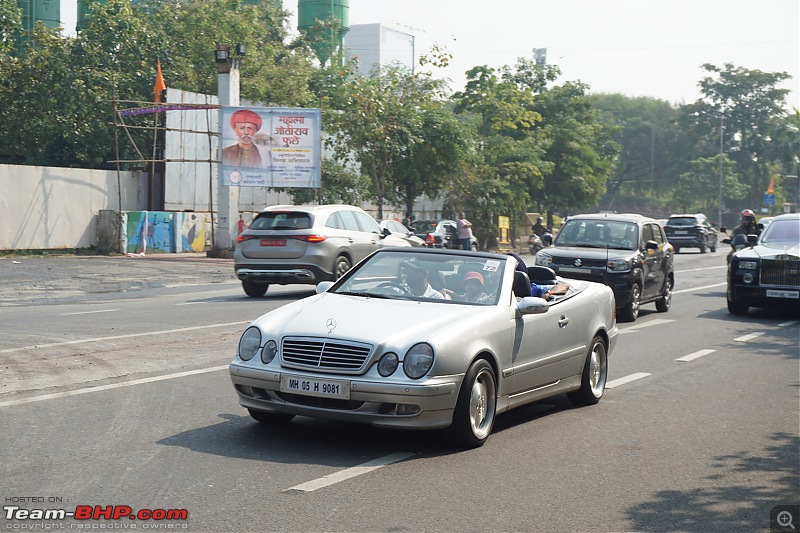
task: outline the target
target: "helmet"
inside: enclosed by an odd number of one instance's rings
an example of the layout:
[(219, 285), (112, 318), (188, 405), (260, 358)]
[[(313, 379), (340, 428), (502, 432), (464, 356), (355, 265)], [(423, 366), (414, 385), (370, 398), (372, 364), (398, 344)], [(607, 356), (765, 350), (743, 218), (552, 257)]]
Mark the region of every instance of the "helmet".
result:
[(746, 209), (741, 212), (741, 219), (743, 224), (755, 224), (756, 220), (755, 214), (751, 209)]
[(537, 223), (542, 223), (544, 219), (542, 218), (544, 217), (539, 216), (537, 219)]

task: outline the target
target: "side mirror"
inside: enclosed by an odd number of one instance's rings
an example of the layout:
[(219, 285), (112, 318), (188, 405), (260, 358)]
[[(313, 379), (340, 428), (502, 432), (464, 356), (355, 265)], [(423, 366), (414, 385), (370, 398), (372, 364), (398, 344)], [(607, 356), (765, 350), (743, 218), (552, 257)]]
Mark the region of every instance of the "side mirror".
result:
[(727, 231), (725, 226), (721, 226), (719, 229), (720, 232), (723, 233), (727, 234)]
[(756, 243), (758, 239), (758, 235), (754, 234), (748, 234), (747, 237), (747, 242), (750, 246), (754, 246)]
[(759, 222), (757, 225), (757, 229), (760, 231), (763, 231), (764, 227), (764, 224)]
[(384, 237), (391, 235), (391, 231), (387, 228), (383, 228), (382, 233)]
[(325, 292), (333, 286), (335, 282), (331, 281), (322, 281), (316, 285), (316, 293), (319, 294)]
[(657, 250), (658, 248), (658, 244), (656, 241), (652, 240), (648, 240), (645, 244), (645, 249), (648, 250)]
[(547, 246), (552, 246), (553, 242), (553, 235), (549, 233), (545, 233), (541, 238), (542, 242)]
[(528, 296), (520, 299), (517, 303), (518, 311), (520, 315), (539, 314), (546, 313), (549, 309), (549, 304), (545, 299), (537, 297)]

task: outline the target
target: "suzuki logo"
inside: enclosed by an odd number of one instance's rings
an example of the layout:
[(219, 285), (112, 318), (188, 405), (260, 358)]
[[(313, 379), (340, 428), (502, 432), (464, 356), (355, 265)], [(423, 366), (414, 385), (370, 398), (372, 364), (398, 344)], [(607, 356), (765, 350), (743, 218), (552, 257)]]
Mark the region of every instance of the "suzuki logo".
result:
[(574, 261), (574, 266), (579, 267), (583, 266), (582, 265), (582, 260), (579, 258)]
[(333, 318), (329, 318), (326, 322), (326, 326), (328, 329), (328, 333), (332, 332), (336, 327), (337, 323)]

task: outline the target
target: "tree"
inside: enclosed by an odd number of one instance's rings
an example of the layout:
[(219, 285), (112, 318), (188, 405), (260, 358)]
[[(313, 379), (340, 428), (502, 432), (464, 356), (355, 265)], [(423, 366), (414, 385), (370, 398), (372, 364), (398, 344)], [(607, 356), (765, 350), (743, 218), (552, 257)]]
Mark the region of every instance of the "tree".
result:
[(789, 91), (776, 86), (792, 76), (784, 72), (771, 73), (742, 68), (726, 62), (723, 68), (704, 63), (703, 69), (710, 74), (699, 82), (703, 97), (694, 103), (686, 106), (682, 110), (684, 123), (690, 128), (694, 128), (706, 138), (706, 156), (719, 151), (720, 129), (722, 125), (723, 151), (734, 161), (742, 183), (748, 187), (746, 198), (740, 206), (761, 205), (763, 193), (769, 182), (771, 161), (780, 159), (771, 148), (772, 136), (777, 133), (778, 124), (786, 120), (785, 98)]
[(681, 174), (674, 188), (672, 195), (675, 205), (682, 211), (687, 213), (697, 211), (709, 212), (717, 205), (720, 191), (720, 178), (722, 182), (722, 189), (724, 200), (740, 200), (746, 195), (747, 187), (740, 183), (734, 170), (735, 164), (727, 155), (718, 154), (712, 157), (698, 159), (690, 163), (690, 170)]
[[(403, 195), (409, 194), (408, 190), (436, 190), (435, 181), (424, 182), (419, 186), (410, 183), (422, 165), (429, 167), (432, 176), (444, 166), (437, 161), (452, 160), (452, 155), (439, 151), (423, 148), (427, 135), (437, 133), (436, 125), (447, 125), (450, 132), (458, 131), (444, 120), (438, 100), (444, 85), (426, 73), (413, 73), (401, 65), (393, 64), (372, 72), (369, 76), (354, 76), (347, 81), (347, 90), (336, 102), (342, 106), (330, 115), (328, 144), (334, 151), (339, 162), (345, 164), (352, 161), (358, 164), (364, 174), (370, 177), (373, 197), (378, 205), (378, 217), (383, 218), (383, 207), (386, 202), (394, 203), (407, 202)], [(451, 136), (447, 142), (457, 142)], [(399, 173), (411, 172), (404, 177)]]

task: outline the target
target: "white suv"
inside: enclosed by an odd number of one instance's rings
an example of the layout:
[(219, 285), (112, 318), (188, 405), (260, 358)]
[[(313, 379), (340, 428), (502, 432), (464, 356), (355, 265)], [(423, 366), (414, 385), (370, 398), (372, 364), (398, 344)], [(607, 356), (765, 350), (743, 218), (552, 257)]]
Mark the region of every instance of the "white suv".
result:
[(406, 242), (381, 230), (377, 222), (360, 208), (346, 205), (297, 206), (281, 205), (267, 208), (260, 212), (245, 231), (238, 238), (234, 258), (236, 276), (241, 280), (245, 293), (253, 297), (259, 297), (265, 294), (270, 284), (307, 284), (314, 285), (322, 281), (336, 280), (356, 263), (377, 249), (384, 246), (411, 246)]

